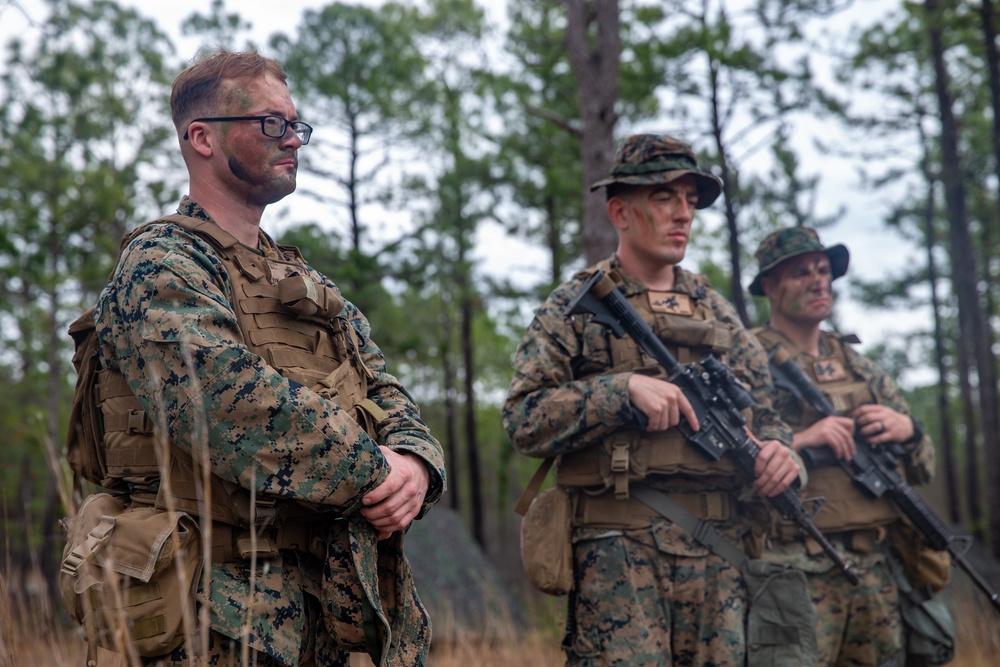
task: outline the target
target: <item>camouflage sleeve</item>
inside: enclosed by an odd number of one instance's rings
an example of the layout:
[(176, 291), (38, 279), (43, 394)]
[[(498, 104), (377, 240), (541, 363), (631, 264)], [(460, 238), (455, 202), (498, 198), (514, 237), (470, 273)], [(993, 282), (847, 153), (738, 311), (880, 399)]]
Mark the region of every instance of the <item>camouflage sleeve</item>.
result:
[[(912, 415), (907, 402), (893, 380), (873, 362), (849, 346), (845, 346), (852, 362), (866, 381), (880, 403), (906, 415)], [(936, 451), (927, 433), (911, 450), (905, 462), (907, 480), (913, 484), (926, 484), (933, 480), (936, 462)]]
[(714, 290), (709, 290), (710, 302), (717, 318), (729, 325), (733, 338), (729, 359), (729, 364), (737, 378), (748, 386), (756, 404), (752, 409), (752, 422), (751, 431), (760, 440), (777, 440), (790, 448), (793, 436), (792, 430), (781, 418), (772, 405), (772, 401), (775, 391), (768, 368), (767, 354), (755, 336), (744, 327), (733, 306)]
[[(503, 410), (503, 422), (514, 446), (521, 454), (537, 457), (547, 457), (595, 445), (614, 430), (633, 423), (634, 419), (627, 389), (628, 373), (602, 373), (601, 368), (592, 366), (600, 356), (592, 352), (604, 345), (605, 327), (576, 320), (569, 322), (562, 316), (579, 283), (573, 282), (556, 290), (538, 310), (523, 337), (513, 359), (514, 374)], [(573, 369), (590, 363), (586, 379), (577, 379)]]
[[(379, 430), (376, 436), (378, 443), (398, 452), (406, 452), (422, 458), (430, 474), (430, 482), (421, 515), (440, 500), (446, 485), (446, 474), (442, 448), (420, 417), (418, 405), (398, 380), (386, 370), (386, 361), (380, 349), (371, 338), (371, 326), (367, 319), (356, 306), (347, 300), (345, 309), (347, 318), (357, 334), (360, 355), (374, 377), (369, 387), (368, 396), (387, 413), (387, 418), (379, 423)], [(327, 284), (336, 289), (335, 285), (327, 280)]]
[(117, 364), (155, 425), (164, 431), (172, 444), (189, 451), (199, 442), (208, 442), (213, 473), (260, 493), (336, 506), (346, 513), (359, 507), (361, 496), (379, 484), (388, 473), (385, 458), (348, 412), (298, 383), (286, 379), (243, 344), (222, 263), (208, 245), (174, 226), (162, 226), (137, 238), (124, 253), (116, 272), (99, 301), (97, 320), (103, 358)]

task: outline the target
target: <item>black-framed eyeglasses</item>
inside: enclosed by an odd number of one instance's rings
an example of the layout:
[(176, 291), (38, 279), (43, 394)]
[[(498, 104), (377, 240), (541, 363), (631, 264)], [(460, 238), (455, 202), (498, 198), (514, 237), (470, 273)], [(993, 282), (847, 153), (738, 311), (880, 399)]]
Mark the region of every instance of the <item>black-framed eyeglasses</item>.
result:
[[(308, 144), (313, 130), (311, 126), (301, 121), (290, 121), (280, 116), (274, 115), (264, 115), (262, 116), (239, 116), (217, 117), (205, 117), (193, 119), (191, 122), (234, 121), (259, 121), (261, 125), (261, 131), (265, 136), (278, 139), (282, 138), (290, 127), (297, 136), (303, 145)], [(188, 132), (186, 131), (183, 139), (188, 140)]]

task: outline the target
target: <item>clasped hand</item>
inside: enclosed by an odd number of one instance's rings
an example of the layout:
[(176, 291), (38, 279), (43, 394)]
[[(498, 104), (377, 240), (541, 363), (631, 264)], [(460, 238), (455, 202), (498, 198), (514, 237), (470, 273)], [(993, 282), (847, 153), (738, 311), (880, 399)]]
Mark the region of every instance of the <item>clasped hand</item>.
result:
[(378, 532), (378, 539), (382, 540), (391, 536), (394, 532), (406, 529), (419, 513), (423, 504), (429, 485), (429, 473), (426, 465), (421, 457), (408, 453), (398, 453), (384, 446), (379, 446), (389, 465), (389, 474), (383, 482), (363, 497), (361, 514)]
[(847, 461), (854, 457), (856, 450), (855, 435), (863, 437), (868, 444), (879, 445), (897, 442), (906, 442), (914, 436), (914, 427), (910, 417), (884, 405), (869, 404), (860, 406), (854, 410), (851, 417), (837, 416), (828, 416), (816, 422), (808, 428), (796, 435), (794, 447), (798, 451), (805, 447), (829, 446), (833, 451), (837, 459)]

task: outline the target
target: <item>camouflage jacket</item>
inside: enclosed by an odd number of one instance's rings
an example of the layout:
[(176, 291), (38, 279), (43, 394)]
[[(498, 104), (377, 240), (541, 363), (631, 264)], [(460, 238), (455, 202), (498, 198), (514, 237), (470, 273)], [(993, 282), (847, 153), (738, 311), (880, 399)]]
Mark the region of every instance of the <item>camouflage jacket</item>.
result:
[[(549, 457), (594, 446), (618, 429), (635, 426), (633, 411), (628, 395), (629, 373), (602, 372), (596, 368), (586, 379), (578, 379), (574, 372), (586, 350), (606, 348), (609, 331), (603, 325), (564, 318), (565, 310), (583, 282), (575, 278), (556, 289), (538, 309), (517, 350), (513, 362), (515, 371), (503, 411), (504, 424), (514, 446), (520, 453), (534, 457)], [(770, 406), (772, 387), (765, 353), (759, 343), (742, 325), (733, 307), (709, 285), (704, 277), (675, 267), (675, 290), (708, 301), (718, 320), (731, 328), (733, 335), (729, 364), (737, 377), (749, 387), (758, 404), (753, 408), (752, 431), (759, 440), (775, 439), (789, 446), (793, 435)], [(647, 290), (640, 282), (626, 275), (624, 284), (627, 297)], [(612, 258), (612, 267), (620, 268), (616, 258)]]
[[(346, 318), (355, 330), (362, 359), (374, 376), (367, 395), (387, 413), (375, 443), (347, 411), (303, 386), (285, 378), (246, 348), (236, 320), (227, 272), (213, 248), (206, 241), (174, 225), (163, 224), (137, 236), (123, 252), (115, 272), (100, 296), (95, 316), (103, 364), (121, 371), (154, 424), (163, 425), (172, 444), (190, 452), (196, 439), (208, 438), (212, 473), (266, 496), (271, 495), (335, 508), (347, 516), (359, 509), (362, 496), (384, 480), (388, 469), (378, 444), (419, 456), (426, 462), (431, 480), (421, 515), (440, 499), (446, 481), (442, 450), (420, 418), (416, 404), (396, 379), (386, 371), (385, 358), (370, 336), (369, 322), (353, 304), (346, 302)], [(323, 565), (314, 559), (302, 558), (297, 565), (286, 560), (257, 568), (255, 589), (251, 592), (248, 563), (212, 563), (210, 599), (212, 627), (230, 637), (241, 639), (246, 610), (240, 601), (252, 600), (253, 625), (247, 642), (290, 665), (297, 663), (303, 620), (302, 590), (318, 591)], [(177, 210), (180, 214), (210, 220), (209, 214), (187, 197)], [(260, 246), (262, 253), (276, 253), (276, 243), (261, 231)], [(331, 281), (315, 271), (312, 276), (336, 289)]]
[[(877, 402), (909, 416), (911, 410), (894, 381), (872, 361), (847, 344), (842, 344), (850, 369), (868, 385)], [(789, 563), (802, 570), (817, 573), (826, 572), (834, 566), (825, 554), (810, 555), (803, 540), (788, 542), (777, 540), (772, 543), (769, 549), (768, 558)], [(906, 478), (910, 484), (927, 484), (933, 479), (936, 458), (934, 445), (927, 434), (915, 445), (909, 457), (904, 460)], [(860, 552), (853, 549), (847, 541), (835, 535), (833, 539), (836, 546), (861, 569), (866, 569), (885, 559), (882, 551)], [(780, 414), (795, 422), (803, 409), (803, 404), (788, 391), (776, 390), (773, 404)], [(835, 341), (842, 337), (830, 332), (820, 331), (819, 358), (825, 358), (834, 354)], [(787, 339), (782, 343), (798, 354), (798, 350)]]

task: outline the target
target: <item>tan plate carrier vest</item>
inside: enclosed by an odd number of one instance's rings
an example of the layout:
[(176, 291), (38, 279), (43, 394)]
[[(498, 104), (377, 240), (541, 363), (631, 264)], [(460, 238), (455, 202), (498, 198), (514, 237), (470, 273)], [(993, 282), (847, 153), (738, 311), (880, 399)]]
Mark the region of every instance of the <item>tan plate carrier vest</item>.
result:
[[(297, 247), (278, 246), (282, 259), (270, 259), (254, 252), (213, 222), (173, 214), (138, 227), (123, 240), (122, 248), (154, 224), (173, 223), (203, 239), (216, 250), (228, 273), (234, 309), (245, 345), (283, 376), (316, 391), (349, 412), (374, 436), (376, 424), (387, 416), (366, 394), (371, 374), (360, 357), (353, 327), (340, 314), (346, 302), (335, 290), (314, 280)], [(256, 540), (256, 552), (275, 555), (277, 549), (291, 548), (322, 553), (318, 545), (311, 544), (309, 523), (337, 516), (293, 501), (251, 495), (249, 490), (213, 474), (211, 480), (212, 557), (215, 563), (249, 557), (249, 531), (243, 530), (251, 525), (275, 527)], [(147, 487), (160, 478), (160, 459), (153, 424), (118, 369), (103, 368), (99, 371), (96, 399), (103, 416), (103, 444), (108, 480), (101, 485), (113, 489), (118, 480)], [(196, 470), (190, 455), (176, 447), (161, 448), (168, 457), (169, 484), (161, 483), (157, 494), (132, 493), (133, 502), (202, 516)]]
[[(833, 533), (881, 528), (897, 520), (900, 515), (888, 498), (872, 499), (855, 485), (848, 474), (838, 464), (819, 468), (810, 468), (807, 488), (802, 493), (803, 498), (823, 497), (824, 501), (821, 509), (814, 518), (815, 525), (824, 533)], [(819, 390), (824, 393), (838, 414), (846, 415), (860, 405), (878, 403), (876, 397), (861, 373), (853, 364), (844, 343), (832, 336), (834, 350), (832, 355), (817, 361), (799, 353), (793, 360)], [(821, 419), (822, 415), (804, 401), (801, 404), (801, 417), (781, 415), (794, 432), (798, 433)], [(769, 329), (755, 329), (754, 333), (770, 353), (780, 342), (790, 353), (797, 350), (782, 334)], [(800, 535), (792, 524), (781, 522), (781, 537), (790, 540)], [(905, 480), (905, 470), (899, 465), (898, 473)]]
[[(653, 475), (711, 476), (715, 479), (733, 477), (735, 489), (740, 475), (728, 456), (714, 463), (691, 446), (677, 429), (652, 433), (626, 427), (613, 433), (597, 446), (560, 455), (556, 460), (556, 480), (560, 486), (586, 489), (586, 493), (580, 494), (576, 511), (577, 525), (609, 527), (636, 527), (648, 525), (650, 517), (660, 515), (644, 504), (629, 497), (629, 485)], [(681, 364), (699, 361), (705, 354), (714, 353), (726, 364), (732, 343), (732, 333), (729, 327), (717, 320), (711, 307), (706, 301), (682, 292), (644, 291), (627, 299)], [(665, 379), (665, 371), (629, 336), (616, 337), (609, 330), (605, 333), (610, 354), (606, 374), (634, 371)], [(727, 491), (708, 491), (701, 493), (667, 493), (672, 499), (700, 519), (723, 520), (735, 514), (735, 498)], [(597, 264), (619, 285), (623, 282), (621, 274), (606, 261)], [(582, 272), (575, 277), (586, 279), (591, 272)]]

